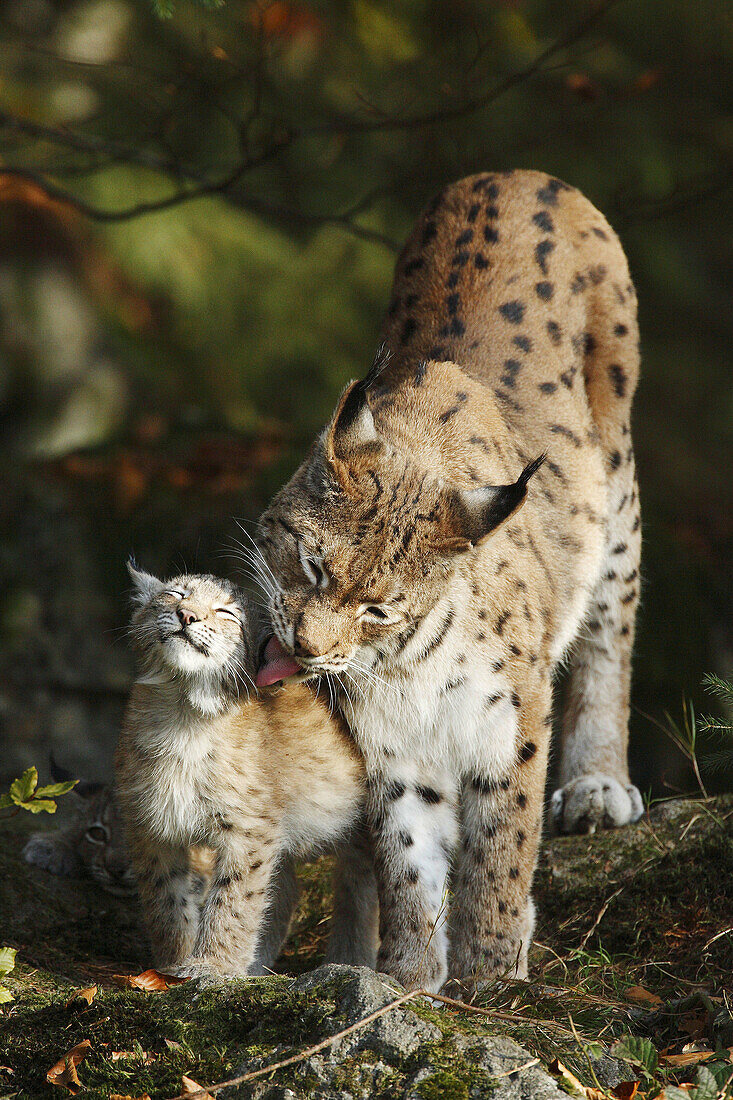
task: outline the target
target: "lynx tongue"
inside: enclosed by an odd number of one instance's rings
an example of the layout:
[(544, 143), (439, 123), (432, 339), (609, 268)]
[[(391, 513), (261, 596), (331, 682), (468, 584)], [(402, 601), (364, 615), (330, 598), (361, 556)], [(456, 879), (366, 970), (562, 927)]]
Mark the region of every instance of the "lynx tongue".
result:
[(256, 676), (256, 683), (258, 687), (264, 687), (285, 679), (301, 671), (301, 667), (295, 659), (285, 651), (277, 637), (273, 636), (268, 642), (263, 652), (262, 661)]

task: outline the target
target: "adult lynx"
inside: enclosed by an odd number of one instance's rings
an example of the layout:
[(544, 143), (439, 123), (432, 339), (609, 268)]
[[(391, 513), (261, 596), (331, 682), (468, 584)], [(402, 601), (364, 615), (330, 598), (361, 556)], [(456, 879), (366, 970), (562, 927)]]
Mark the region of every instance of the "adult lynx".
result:
[(534, 917), (530, 893), (541, 829), (555, 668), (565, 658), (571, 667), (564, 723), (560, 787), (551, 804), (558, 829), (572, 832), (622, 824), (642, 814), (641, 798), (629, 781), (626, 758), (631, 654), (639, 589), (640, 517), (629, 416), (638, 373), (636, 302), (623, 251), (603, 216), (575, 189), (542, 173), (518, 172), (474, 176), (446, 188), (426, 209), (400, 258), (383, 332), (384, 351), (365, 381), (347, 387), (331, 423), (262, 518), (259, 530), (273, 629), (258, 682), (290, 674), (328, 675), (337, 687), (343, 713), (365, 757), (381, 909), (380, 966), (410, 987), (440, 987), (447, 974), (472, 983), (510, 971), (524, 976)]

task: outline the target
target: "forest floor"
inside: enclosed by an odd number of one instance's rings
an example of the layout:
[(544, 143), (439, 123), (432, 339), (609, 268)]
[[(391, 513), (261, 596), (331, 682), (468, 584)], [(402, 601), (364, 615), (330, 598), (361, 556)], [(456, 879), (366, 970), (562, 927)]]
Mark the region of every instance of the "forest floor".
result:
[[(39, 823), (17, 818), (2, 824), (0, 844), (0, 944), (18, 948), (15, 968), (3, 981), (15, 998), (0, 1008), (0, 1098), (52, 1097), (55, 1089), (46, 1076), (56, 1064), (79, 1063), (56, 1088), (90, 1097), (145, 1097), (163, 1100), (247, 1074), (251, 1079), (214, 1094), (283, 1100), (373, 1097), (460, 1100), (491, 1095), (502, 1100), (561, 1100), (563, 1092), (584, 1100), (650, 1100), (663, 1092), (666, 1100), (711, 1100), (730, 1092), (733, 1072), (733, 796), (660, 803), (636, 826), (591, 837), (551, 838), (544, 845), (535, 890), (539, 916), (528, 982), (504, 981), (459, 1007), (417, 997), (396, 1005), (401, 991), (386, 979), (368, 971), (320, 966), (328, 929), (329, 859), (302, 868), (303, 900), (277, 975), (208, 989), (187, 982), (155, 993), (132, 987), (122, 978), (144, 972), (150, 961), (135, 900), (111, 897), (86, 880), (59, 879), (24, 864), (19, 856), (25, 835)], [(290, 1058), (298, 1059), (278, 1069), (266, 1068)]]

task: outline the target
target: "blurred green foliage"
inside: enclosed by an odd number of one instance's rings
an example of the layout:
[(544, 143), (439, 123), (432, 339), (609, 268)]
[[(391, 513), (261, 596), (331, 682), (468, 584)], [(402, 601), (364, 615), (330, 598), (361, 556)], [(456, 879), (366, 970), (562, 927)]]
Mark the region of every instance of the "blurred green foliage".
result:
[[(698, 689), (703, 671), (729, 672), (733, 650), (730, 601), (732, 396), (729, 365), (733, 320), (730, 309), (733, 26), (728, 7), (717, 0), (620, 0), (595, 6), (576, 0), (322, 0), (160, 4), (161, 19), (147, 0), (15, 0), (0, 12), (0, 164), (15, 169), (13, 202), (0, 207), (3, 266), (26, 271), (53, 248), (82, 284), (106, 350), (124, 377), (127, 397), (104, 422), (107, 440), (136, 438), (154, 414), (166, 439), (213, 428), (252, 437), (273, 432), (284, 451), (261, 475), (268, 492), (285, 476), (331, 409), (341, 386), (370, 364), (391, 278), (395, 245), (402, 241), (422, 206), (445, 182), (477, 170), (523, 166), (547, 170), (581, 188), (604, 212), (623, 238), (639, 293), (644, 368), (635, 428), (645, 517), (645, 583), (635, 696), (642, 710), (655, 711)], [(8, 367), (0, 389), (0, 418), (30, 415), (17, 394), (30, 378), (40, 405), (54, 404), (44, 388), (44, 363), (7, 340), (2, 346)], [(171, 201), (169, 208), (120, 220), (43, 212), (45, 230), (30, 248), (23, 203), (39, 203), (34, 180), (106, 215)]]

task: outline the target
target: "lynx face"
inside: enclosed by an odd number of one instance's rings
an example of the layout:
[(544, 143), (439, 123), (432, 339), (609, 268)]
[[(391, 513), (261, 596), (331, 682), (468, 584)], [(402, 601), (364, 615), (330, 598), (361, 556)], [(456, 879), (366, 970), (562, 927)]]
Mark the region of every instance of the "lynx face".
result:
[(465, 491), (439, 482), (377, 432), (365, 392), (374, 377), (347, 388), (330, 427), (311, 460), (275, 498), (260, 522), (259, 534), (262, 556), (253, 560), (270, 601), (270, 612), (276, 640), (267, 645), (257, 681), (260, 686), (297, 673), (308, 675), (372, 667), (377, 657), (399, 652), (444, 591), (458, 559), (487, 536), (523, 503), (527, 481), (539, 464), (531, 464), (516, 483)]
[[(23, 856), (26, 861), (53, 874), (64, 876), (84, 873), (110, 893), (122, 896), (135, 893), (136, 886), (119, 811), (111, 788), (103, 784), (81, 780), (67, 798), (74, 814), (71, 823), (54, 831), (33, 833), (24, 847)], [(56, 782), (73, 778), (72, 774), (56, 765), (52, 758), (52, 777)]]
[(253, 684), (256, 614), (252, 603), (228, 581), (207, 575), (182, 575), (165, 582), (138, 570), (130, 562), (128, 567), (134, 583), (133, 599), (137, 607), (132, 619), (131, 635), (142, 670), (141, 680), (151, 682), (178, 677), (235, 694)]

